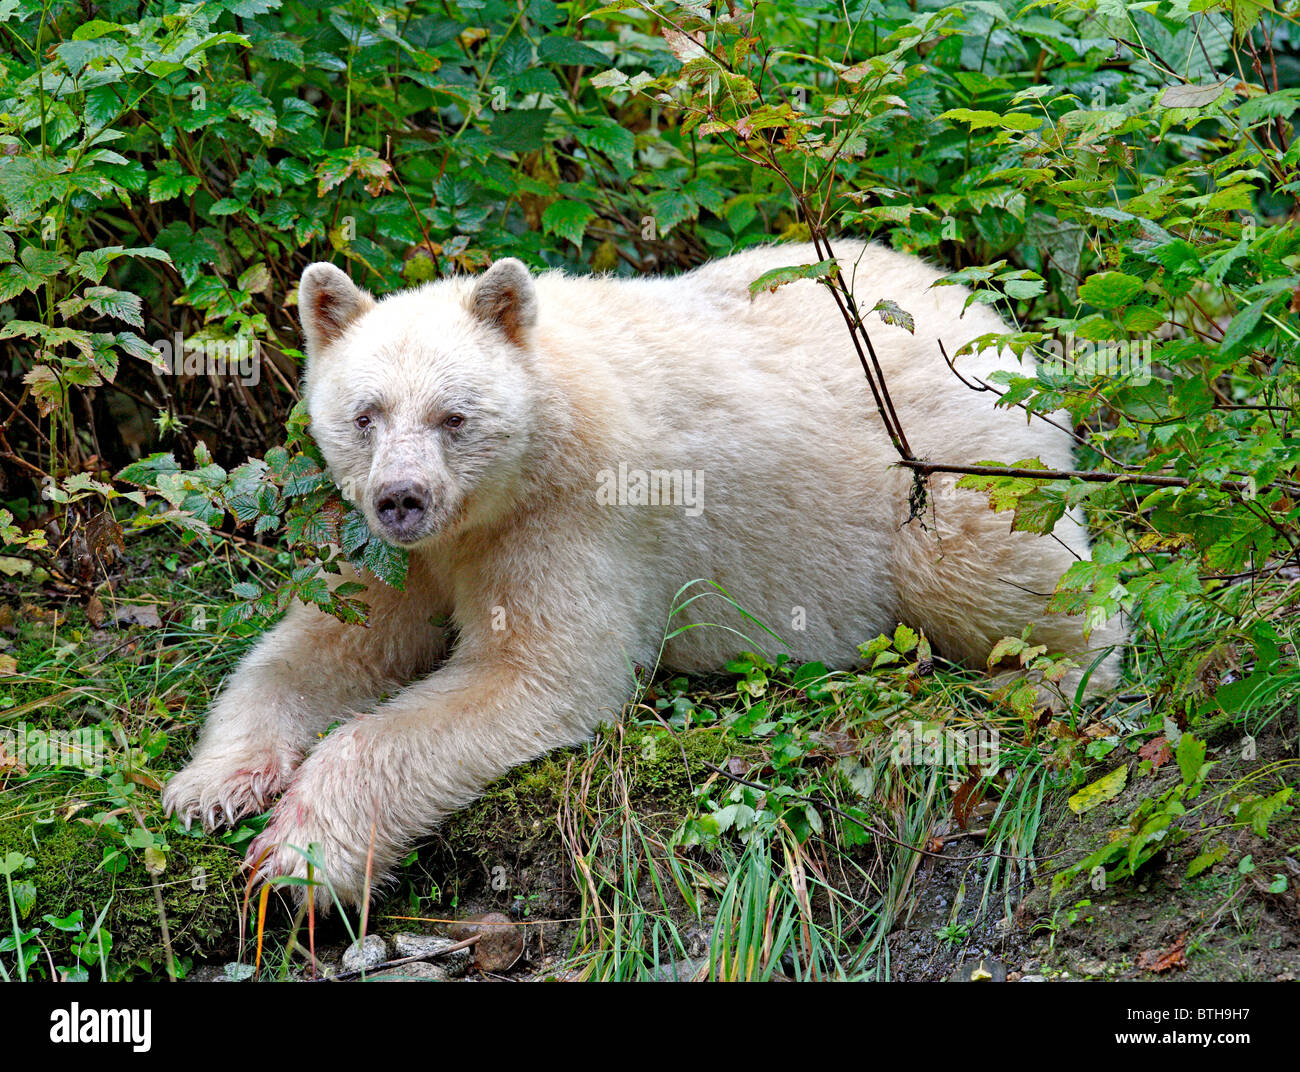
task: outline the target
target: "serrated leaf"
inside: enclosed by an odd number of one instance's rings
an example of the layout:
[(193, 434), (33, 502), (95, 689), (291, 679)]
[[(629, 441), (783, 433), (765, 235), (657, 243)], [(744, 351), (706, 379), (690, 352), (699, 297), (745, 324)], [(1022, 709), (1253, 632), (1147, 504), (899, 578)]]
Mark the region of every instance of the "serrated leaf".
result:
[(1194, 877), (1217, 864), (1227, 856), (1229, 848), (1225, 843), (1219, 842), (1212, 848), (1199, 854), (1189, 863), (1186, 873), (1188, 878)]
[(801, 279), (818, 279), (829, 278), (839, 273), (838, 261), (829, 259), (815, 263), (774, 268), (765, 272), (748, 285), (751, 298), (764, 290), (775, 292), (778, 288)]
[(1126, 304), (1143, 292), (1143, 282), (1139, 279), (1116, 270), (1092, 275), (1079, 287), (1078, 294), (1081, 300), (1104, 310), (1118, 308)]
[(596, 216), (595, 210), (583, 202), (562, 200), (552, 203), (542, 215), (543, 228), (547, 233), (556, 234), (580, 246), (587, 226)]
[(143, 329), (142, 300), (138, 295), (101, 286), (91, 286), (84, 293), (90, 307), (101, 315), (114, 317), (128, 323), (137, 328)]
[(902, 308), (897, 303), (883, 298), (870, 311), (878, 314), (883, 322), (890, 325), (901, 327), (914, 335), (915, 325), (912, 315)]

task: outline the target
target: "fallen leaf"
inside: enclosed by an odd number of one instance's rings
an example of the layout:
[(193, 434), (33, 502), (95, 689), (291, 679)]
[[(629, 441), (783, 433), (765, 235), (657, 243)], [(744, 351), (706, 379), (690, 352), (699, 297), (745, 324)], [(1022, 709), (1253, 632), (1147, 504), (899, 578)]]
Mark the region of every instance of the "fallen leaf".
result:
[(9, 655), (0, 655), (0, 676), (13, 675), (17, 673), (17, 661), (15, 656)]
[(27, 575), (32, 572), (33, 566), (31, 562), (23, 559), (11, 556), (0, 556), (0, 572), (10, 576)]
[(856, 755), (860, 749), (860, 745), (857, 739), (837, 724), (820, 731), (811, 731), (809, 737), (823, 753), (836, 757), (851, 756)]
[(1153, 769), (1158, 769), (1172, 758), (1172, 750), (1166, 738), (1162, 735), (1156, 737), (1142, 745), (1138, 751), (1138, 755), (1141, 759), (1150, 760)]
[(106, 611), (102, 601), (98, 595), (92, 595), (86, 605), (85, 611), (87, 618), (95, 628), (101, 628), (106, 620)]
[(154, 776), (142, 771), (130, 770), (122, 772), (124, 779), (154, 791), (161, 791), (162, 785)]
[(1071, 796), (1067, 803), (1069, 808), (1077, 814), (1081, 814), (1097, 806), (1118, 796), (1125, 787), (1127, 776), (1127, 766), (1122, 766)]
[(1169, 949), (1162, 952), (1151, 950), (1140, 953), (1136, 961), (1138, 968), (1159, 974), (1172, 969), (1182, 969), (1188, 967), (1184, 948), (1189, 933), (1184, 932)]
[(27, 620), (57, 625), (62, 622), (62, 618), (57, 609), (43, 607), (33, 603), (26, 603), (21, 605), (19, 612), (22, 617)]
[(960, 829), (966, 830), (972, 810), (982, 802), (983, 793), (979, 788), (983, 780), (981, 775), (973, 774), (958, 788), (955, 794), (953, 804), (953, 815)]

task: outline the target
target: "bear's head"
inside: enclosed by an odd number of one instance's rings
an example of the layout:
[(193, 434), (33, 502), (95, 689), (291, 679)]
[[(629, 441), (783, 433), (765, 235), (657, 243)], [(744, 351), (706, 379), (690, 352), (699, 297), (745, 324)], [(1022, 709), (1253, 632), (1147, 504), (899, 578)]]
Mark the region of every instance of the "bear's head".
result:
[(530, 340), (538, 309), (532, 277), (520, 260), (500, 260), (478, 279), (454, 278), (376, 300), (327, 262), (309, 265), (300, 281), (298, 301), (308, 354), (305, 387), (311, 429), (343, 494), (362, 509), (373, 531), (391, 544), (410, 548), (488, 520), (510, 507), (523, 473), (535, 411)]

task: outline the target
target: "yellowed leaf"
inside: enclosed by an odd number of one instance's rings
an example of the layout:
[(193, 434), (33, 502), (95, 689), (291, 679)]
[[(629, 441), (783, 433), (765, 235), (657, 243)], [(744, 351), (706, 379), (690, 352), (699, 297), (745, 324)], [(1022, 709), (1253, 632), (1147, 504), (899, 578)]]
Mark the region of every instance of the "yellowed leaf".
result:
[(1081, 814), (1097, 806), (1118, 796), (1125, 787), (1127, 778), (1127, 766), (1121, 766), (1107, 775), (1085, 787), (1070, 797), (1067, 803), (1069, 808), (1077, 814)]

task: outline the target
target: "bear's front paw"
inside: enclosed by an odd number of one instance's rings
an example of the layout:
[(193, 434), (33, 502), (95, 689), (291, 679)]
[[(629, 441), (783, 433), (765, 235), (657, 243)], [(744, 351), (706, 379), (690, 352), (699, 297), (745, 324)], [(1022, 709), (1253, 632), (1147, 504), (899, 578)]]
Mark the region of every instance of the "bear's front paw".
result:
[[(338, 818), (328, 813), (326, 805), (313, 803), (299, 782), (294, 784), (277, 805), (268, 826), (250, 843), (244, 863), (254, 885), (285, 876), (312, 882), (295, 884), (293, 891), (301, 903), (310, 893), (319, 911), (327, 912), (336, 899), (344, 905), (359, 906), (366, 900), (368, 890), (384, 877), (376, 873), (378, 865), (366, 850), (365, 837), (341, 828)], [(371, 882), (367, 882), (368, 855), (372, 871)]]
[(188, 829), (197, 818), (208, 832), (222, 825), (233, 825), (239, 818), (264, 811), (287, 784), (298, 761), (298, 756), (270, 749), (260, 749), (196, 757), (187, 767), (173, 775), (162, 792), (162, 804), (166, 815), (175, 814)]

